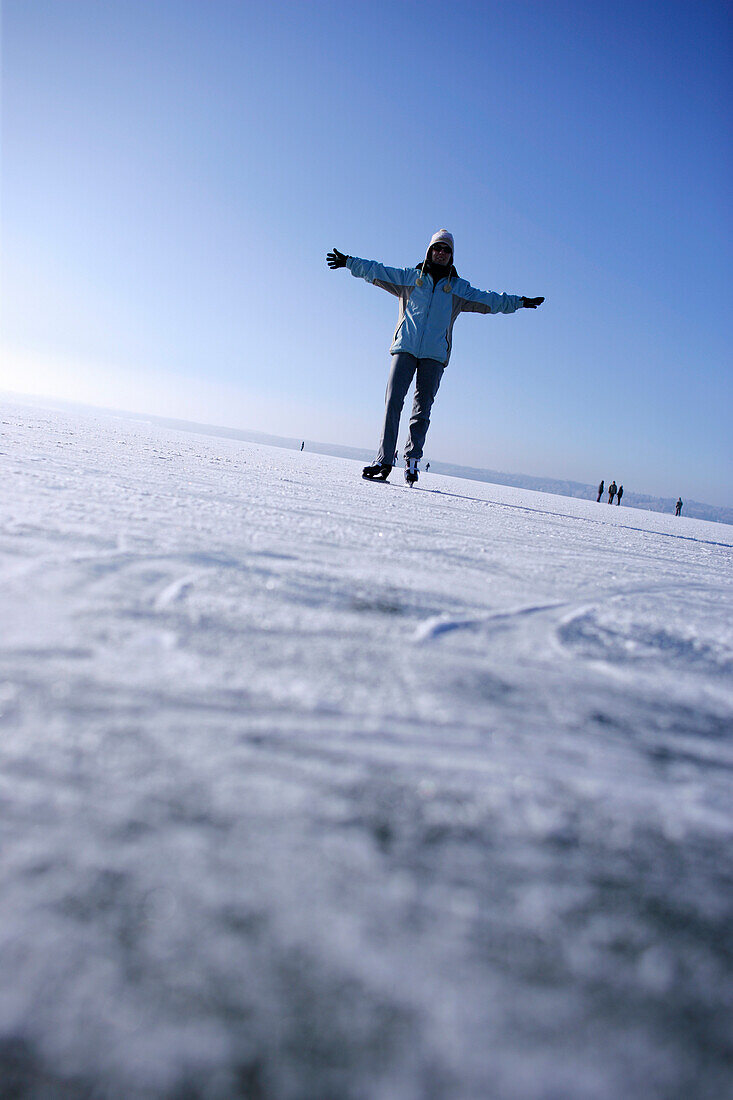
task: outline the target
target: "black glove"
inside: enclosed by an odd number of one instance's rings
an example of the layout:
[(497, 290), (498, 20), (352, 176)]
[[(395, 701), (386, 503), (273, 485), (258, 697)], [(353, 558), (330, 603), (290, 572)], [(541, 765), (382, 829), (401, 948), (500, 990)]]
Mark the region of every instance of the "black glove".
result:
[(541, 297), (532, 298), (522, 297), (523, 308), (528, 308), (535, 309), (544, 302), (545, 298)]
[(326, 258), (329, 268), (333, 270), (340, 268), (345, 267), (348, 257), (347, 255), (343, 254), (335, 248), (330, 252), (328, 253)]

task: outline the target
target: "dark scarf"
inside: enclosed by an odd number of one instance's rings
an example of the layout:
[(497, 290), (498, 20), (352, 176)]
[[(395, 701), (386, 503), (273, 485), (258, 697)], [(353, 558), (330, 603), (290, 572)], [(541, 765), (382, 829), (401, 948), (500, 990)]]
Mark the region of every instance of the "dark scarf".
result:
[(435, 284), (440, 279), (448, 277), (450, 275), (457, 277), (457, 272), (451, 262), (444, 265), (439, 265), (431, 261), (428, 261), (418, 266), (425, 274), (429, 274)]

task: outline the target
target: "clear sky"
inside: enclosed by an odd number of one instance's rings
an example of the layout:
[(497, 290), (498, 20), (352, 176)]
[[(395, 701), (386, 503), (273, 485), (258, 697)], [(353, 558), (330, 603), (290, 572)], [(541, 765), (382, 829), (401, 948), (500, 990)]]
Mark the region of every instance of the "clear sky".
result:
[(3, 0), (2, 13), (3, 111), (3, 360), (0, 388), (376, 449), (397, 304), (393, 296), (324, 265), (329, 248), (402, 266), (420, 261), (431, 233), (445, 226), (455, 234), (458, 272), (482, 289), (547, 296), (542, 309), (503, 316), (463, 315), (455, 325), (453, 354), (435, 406), (425, 458), (588, 482), (614, 478), (629, 490), (733, 505), (730, 259), (731, 8), (727, 2), (493, 2), (169, 0)]

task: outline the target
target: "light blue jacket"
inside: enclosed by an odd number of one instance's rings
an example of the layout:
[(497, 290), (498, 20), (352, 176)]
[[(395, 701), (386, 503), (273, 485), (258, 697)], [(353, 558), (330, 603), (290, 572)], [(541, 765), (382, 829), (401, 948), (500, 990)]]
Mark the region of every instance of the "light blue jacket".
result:
[(398, 297), (400, 301), (399, 319), (390, 350), (392, 354), (406, 352), (418, 358), (430, 358), (447, 365), (451, 354), (453, 325), (460, 312), (497, 313), (512, 313), (523, 306), (522, 296), (481, 291), (473, 287), (452, 268), (449, 276), (434, 283), (430, 275), (422, 272), (422, 266), (403, 268), (387, 267), (378, 262), (349, 256), (346, 265), (353, 275), (384, 289)]

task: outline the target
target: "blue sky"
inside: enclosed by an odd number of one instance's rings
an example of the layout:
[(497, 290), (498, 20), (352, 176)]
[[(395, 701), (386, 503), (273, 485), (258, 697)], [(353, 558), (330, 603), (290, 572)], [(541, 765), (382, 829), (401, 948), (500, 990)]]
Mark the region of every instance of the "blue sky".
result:
[(455, 234), (457, 271), (479, 288), (547, 297), (542, 309), (505, 316), (463, 315), (455, 326), (453, 355), (435, 406), (425, 458), (590, 482), (614, 478), (629, 490), (733, 505), (730, 261), (730, 7), (724, 3), (465, 2), (234, 2), (230, 0), (5, 0), (3, 7), (3, 388), (368, 448), (377, 446), (397, 300), (324, 264), (329, 247), (402, 266), (419, 261), (432, 231), (445, 226)]

